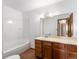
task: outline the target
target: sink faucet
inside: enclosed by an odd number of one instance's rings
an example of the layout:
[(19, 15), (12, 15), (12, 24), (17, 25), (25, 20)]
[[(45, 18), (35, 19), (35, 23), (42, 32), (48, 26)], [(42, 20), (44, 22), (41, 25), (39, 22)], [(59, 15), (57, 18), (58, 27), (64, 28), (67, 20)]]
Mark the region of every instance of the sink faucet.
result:
[(47, 37), (52, 36), (50, 35), (52, 34), (48, 33), (44, 35), (46, 36), (44, 37)]

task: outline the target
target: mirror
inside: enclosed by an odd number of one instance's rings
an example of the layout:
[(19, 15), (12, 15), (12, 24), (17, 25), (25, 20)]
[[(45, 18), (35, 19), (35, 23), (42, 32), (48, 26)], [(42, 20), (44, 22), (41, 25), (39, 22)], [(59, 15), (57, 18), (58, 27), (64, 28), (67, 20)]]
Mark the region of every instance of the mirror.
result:
[(57, 36), (67, 36), (68, 25), (67, 24), (67, 19), (65, 18), (63, 19), (58, 19), (57, 24)]
[(41, 35), (46, 37), (51, 36), (58, 36), (71, 37), (73, 36), (73, 30), (72, 32), (73, 26), (73, 13), (65, 13), (67, 14), (62, 14), (56, 15), (52, 17), (50, 17), (46, 16), (45, 18), (41, 18)]

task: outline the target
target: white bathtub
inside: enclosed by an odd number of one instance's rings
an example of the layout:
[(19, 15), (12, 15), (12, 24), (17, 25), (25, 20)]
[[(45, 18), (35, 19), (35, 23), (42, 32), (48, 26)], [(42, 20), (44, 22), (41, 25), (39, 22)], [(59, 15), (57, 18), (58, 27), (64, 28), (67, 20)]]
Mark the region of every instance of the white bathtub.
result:
[(3, 59), (4, 59), (9, 56), (19, 54), (30, 48), (30, 42), (28, 41), (26, 42), (25, 42), (21, 44), (15, 46), (15, 47), (5, 51), (3, 51)]

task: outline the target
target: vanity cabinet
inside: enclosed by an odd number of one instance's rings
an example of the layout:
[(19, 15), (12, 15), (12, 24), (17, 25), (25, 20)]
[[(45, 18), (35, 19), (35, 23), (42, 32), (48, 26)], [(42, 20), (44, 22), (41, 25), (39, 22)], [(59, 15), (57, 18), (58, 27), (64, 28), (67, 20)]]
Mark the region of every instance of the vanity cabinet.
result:
[(35, 53), (36, 57), (39, 57), (43, 59), (78, 59), (76, 58), (77, 56), (77, 47), (78, 46), (69, 44), (59, 43), (47, 41), (37, 40), (35, 40)]

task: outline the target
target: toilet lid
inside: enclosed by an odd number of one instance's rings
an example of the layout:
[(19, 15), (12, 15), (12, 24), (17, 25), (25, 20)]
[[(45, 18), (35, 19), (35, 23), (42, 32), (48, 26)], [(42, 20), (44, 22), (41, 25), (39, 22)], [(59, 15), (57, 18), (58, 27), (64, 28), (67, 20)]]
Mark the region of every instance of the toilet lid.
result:
[(10, 56), (4, 59), (20, 59), (20, 56), (18, 55), (13, 55), (11, 56)]

